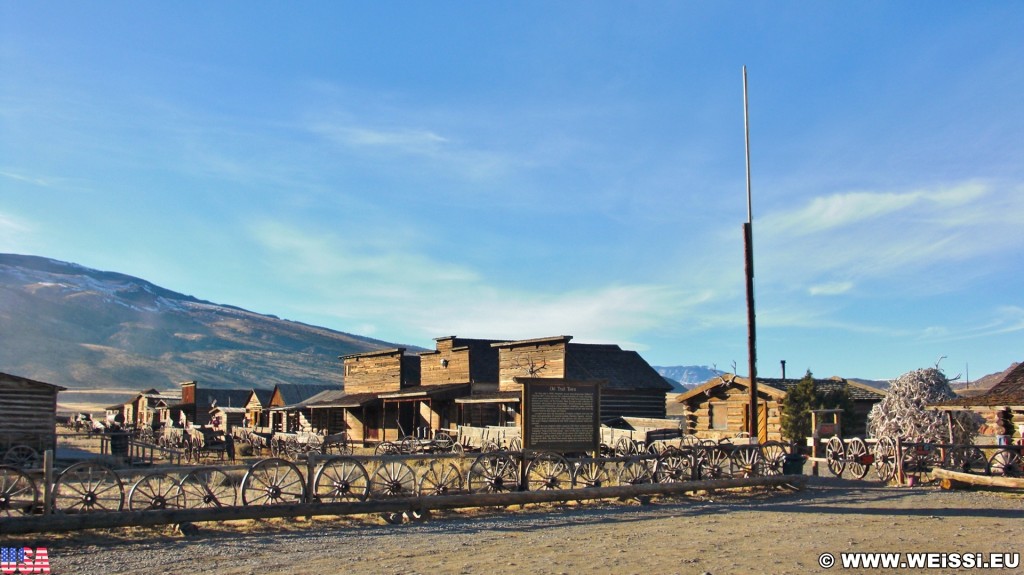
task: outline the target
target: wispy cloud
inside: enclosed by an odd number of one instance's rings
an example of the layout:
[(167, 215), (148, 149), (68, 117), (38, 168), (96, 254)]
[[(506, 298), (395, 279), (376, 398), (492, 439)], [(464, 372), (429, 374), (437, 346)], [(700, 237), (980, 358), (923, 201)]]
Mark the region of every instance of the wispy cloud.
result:
[[(970, 181), (945, 187), (905, 192), (860, 192), (816, 198), (795, 210), (774, 212), (755, 225), (760, 234), (754, 248), (759, 250), (759, 275), (763, 279), (796, 287), (803, 286), (813, 295), (834, 295), (848, 291), (854, 285), (881, 279), (900, 281), (888, 284), (888, 290), (912, 285), (905, 280), (915, 274), (938, 271), (982, 256), (1013, 252), (1024, 247), (1024, 236), (1002, 232), (1002, 224), (1024, 218), (1024, 200), (1020, 187)], [(926, 287), (942, 289), (936, 282), (929, 282)], [(918, 281), (917, 288), (927, 285)]]
[(853, 289), (854, 285), (852, 282), (835, 282), (833, 283), (821, 284), (812, 286), (808, 289), (808, 293), (813, 296), (824, 295), (822, 296), (840, 295), (848, 292)]
[(941, 341), (960, 341), (984, 338), (1020, 332), (1024, 332), (1024, 308), (1017, 306), (1000, 306), (993, 311), (988, 321), (977, 325), (953, 329), (945, 327), (931, 327), (921, 335), (922, 339)]
[(34, 226), (26, 220), (0, 212), (0, 231), (3, 231), (5, 235), (10, 234), (22, 234), (30, 232), (34, 229)]
[(584, 341), (628, 342), (646, 330), (655, 329), (671, 317), (681, 318), (715, 296), (709, 291), (686, 292), (675, 287), (641, 284), (615, 284), (565, 291), (531, 291), (520, 286), (496, 285), (471, 267), (433, 257), (401, 239), (364, 242), (329, 233), (316, 234), (277, 223), (265, 222), (251, 229), (278, 277), (286, 277), (304, 292), (304, 302), (295, 306), (297, 312), (336, 317), (351, 325), (360, 325), (363, 333), (380, 336), (413, 333), (424, 339), (451, 334), (490, 338), (522, 338), (569, 333)]
[(309, 122), (306, 130), (324, 139), (355, 158), (370, 156), (393, 165), (395, 173), (405, 173), (409, 168), (410, 160), (425, 162), (449, 177), (459, 177), (475, 181), (503, 176), (521, 162), (506, 154), (467, 142), (461, 138), (445, 134), (443, 130), (408, 126), (389, 126), (389, 122), (382, 119), (380, 123), (351, 121), (341, 118), (333, 118), (329, 115)]

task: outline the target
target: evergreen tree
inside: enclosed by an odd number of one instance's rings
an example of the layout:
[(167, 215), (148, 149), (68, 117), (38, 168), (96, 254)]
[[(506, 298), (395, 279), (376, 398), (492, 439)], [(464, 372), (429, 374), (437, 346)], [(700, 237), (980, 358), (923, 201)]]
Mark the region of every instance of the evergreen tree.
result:
[(820, 404), (820, 398), (811, 372), (809, 369), (803, 378), (789, 391), (784, 400), (782, 406), (781, 418), (782, 434), (785, 439), (803, 444), (803, 438), (811, 436), (811, 409), (817, 409)]

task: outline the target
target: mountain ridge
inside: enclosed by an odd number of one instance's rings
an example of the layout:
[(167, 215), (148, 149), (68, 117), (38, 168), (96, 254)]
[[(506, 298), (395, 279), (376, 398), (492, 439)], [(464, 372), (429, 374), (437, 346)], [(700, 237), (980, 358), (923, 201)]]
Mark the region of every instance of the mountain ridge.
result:
[(173, 387), (184, 380), (198, 380), (210, 387), (270, 388), (279, 383), (342, 384), (339, 356), (401, 346), (416, 352), (418, 347), (395, 344), (216, 303), (169, 290), (130, 275), (91, 269), (80, 265), (37, 256), (0, 254), (0, 318), (6, 328), (0, 333), (0, 370), (74, 389), (104, 388), (134, 389)]

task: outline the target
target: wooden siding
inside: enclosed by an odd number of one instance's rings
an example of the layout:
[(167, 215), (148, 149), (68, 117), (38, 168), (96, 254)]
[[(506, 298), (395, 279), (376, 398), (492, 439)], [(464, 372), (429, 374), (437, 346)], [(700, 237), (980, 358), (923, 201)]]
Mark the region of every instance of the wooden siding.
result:
[(437, 349), (433, 352), (427, 352), (420, 354), (421, 385), (440, 385), (456, 383), (467, 383), (471, 381), (470, 366), (470, 348), (466, 347), (454, 350), (452, 348), (452, 340), (440, 340), (437, 344)]
[(344, 385), (347, 393), (381, 393), (399, 391), (403, 384), (403, 360), (404, 348), (347, 356), (343, 357)]
[[(694, 397), (686, 402), (687, 408), (685, 417), (687, 433), (714, 440), (733, 437), (739, 433), (748, 431), (749, 413), (749, 390), (746, 386), (731, 384), (714, 390), (710, 398), (706, 395)], [(767, 440), (781, 440), (781, 410), (779, 401), (760, 393), (759, 402), (759, 416), (763, 416), (767, 423), (765, 430)], [(712, 409), (726, 409), (726, 425), (724, 429), (713, 429), (712, 418)]]
[(548, 341), (524, 342), (512, 342), (499, 345), (499, 391), (521, 391), (521, 386), (513, 381), (515, 377), (565, 378), (567, 337)]
[(64, 388), (0, 373), (0, 446), (5, 448), (14, 445), (23, 444), (39, 451), (55, 448), (56, 416), (57, 393)]
[(604, 421), (624, 416), (662, 419), (666, 417), (665, 393), (653, 391), (649, 392), (641, 391), (624, 392), (620, 391), (602, 390), (601, 395), (601, 410), (600, 419)]
[(193, 381), (188, 382), (183, 382), (181, 385), (181, 403), (186, 404), (195, 403), (195, 394), (197, 382)]

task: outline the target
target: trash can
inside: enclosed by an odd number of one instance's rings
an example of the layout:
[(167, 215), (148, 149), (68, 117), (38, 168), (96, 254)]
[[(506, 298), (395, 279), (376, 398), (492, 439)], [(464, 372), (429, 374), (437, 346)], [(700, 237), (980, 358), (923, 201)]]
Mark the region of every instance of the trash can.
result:
[(788, 454), (784, 457), (783, 466), (783, 475), (803, 475), (803, 468), (806, 461), (806, 457), (799, 454)]

